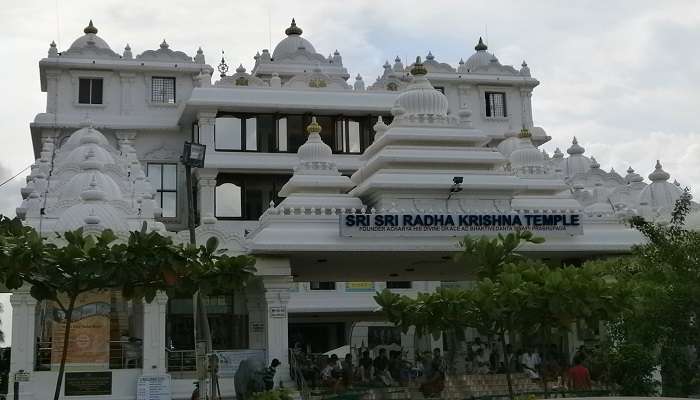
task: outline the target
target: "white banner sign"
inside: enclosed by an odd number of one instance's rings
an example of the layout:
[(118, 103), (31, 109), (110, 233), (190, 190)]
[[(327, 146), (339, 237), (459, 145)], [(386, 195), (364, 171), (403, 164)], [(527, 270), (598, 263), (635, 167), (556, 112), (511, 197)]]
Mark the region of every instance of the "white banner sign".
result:
[(240, 350), (238, 351), (226, 351), (214, 352), (218, 359), (218, 375), (220, 378), (233, 377), (238, 368), (241, 361), (251, 358), (257, 358), (261, 360), (265, 363), (265, 350)]
[(167, 374), (162, 375), (147, 375), (139, 377), (137, 381), (137, 400), (172, 400), (171, 389), (171, 377)]
[(437, 213), (415, 214), (407, 214), (387, 213), (385, 214), (345, 214), (340, 216), (340, 235), (345, 237), (390, 236), (460, 236), (496, 233), (508, 233), (517, 230), (528, 230), (541, 235), (582, 235), (583, 231), (580, 214), (558, 213), (532, 213), (514, 214), (510, 213), (478, 214)]

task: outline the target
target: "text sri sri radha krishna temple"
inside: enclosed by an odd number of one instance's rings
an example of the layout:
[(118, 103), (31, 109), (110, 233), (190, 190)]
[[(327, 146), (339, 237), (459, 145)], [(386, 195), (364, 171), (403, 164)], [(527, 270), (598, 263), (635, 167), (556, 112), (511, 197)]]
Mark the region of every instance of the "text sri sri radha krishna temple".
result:
[[(39, 60), (41, 91), (46, 93), (46, 108), (30, 123), (35, 159), (16, 214), (46, 236), (83, 227), (88, 233), (110, 228), (123, 238), (143, 224), (180, 242), (187, 242), (187, 190), (184, 169), (179, 160), (185, 140), (206, 144), (205, 167), (194, 170), (197, 242), (203, 243), (214, 236), (230, 254), (254, 254), (260, 283), (239, 293), (226, 293), (206, 299), (214, 350), (231, 363), (219, 369), (222, 395), (233, 395), (233, 374), (240, 360), (251, 357), (282, 360), (275, 379), (289, 380), (289, 348), (321, 353), (344, 347), (356, 360), (359, 349), (402, 349), (410, 360), (416, 352), (449, 345), (439, 340), (400, 333), (381, 319), (372, 295), (385, 288), (410, 295), (444, 286), (469, 284), (464, 267), (450, 260), (464, 234), (492, 235), (527, 228), (546, 238), (546, 243), (526, 246), (522, 252), (558, 263), (578, 264), (591, 257), (627, 253), (642, 237), (623, 222), (632, 215), (665, 220), (682, 190), (656, 159), (622, 172), (604, 170), (574, 137), (570, 148), (549, 154), (538, 148), (552, 137), (534, 122), (530, 98), (538, 83), (525, 62), (518, 68), (500, 63), (480, 38), (473, 52), (467, 45), (457, 65), (441, 62), (431, 53), (414, 63), (398, 58), (383, 65), (375, 82), (368, 85), (360, 74), (352, 79), (339, 52), (319, 54), (293, 20), (275, 49), (257, 52), (250, 73), (242, 65), (230, 72), (225, 62), (248, 59), (242, 54), (219, 63), (216, 74), (199, 48), (193, 56), (171, 48), (165, 40), (153, 50), (136, 51), (136, 42), (116, 53), (91, 22), (67, 50), (50, 43), (47, 57)], [(135, 399), (139, 377), (169, 375), (172, 399), (190, 399), (195, 378), (192, 297), (170, 298), (161, 293), (152, 304), (125, 302), (117, 292), (101, 292), (81, 299), (70, 345), (66, 391), (88, 371), (100, 379), (97, 393), (81, 393), (80, 399)], [(52, 398), (60, 354), (63, 324), (52, 303), (37, 303), (26, 288), (13, 292), (11, 377), (18, 370), (31, 371), (30, 381), (21, 385), (22, 400)], [(557, 340), (566, 353), (597, 335), (596, 329), (577, 327)], [(697, 210), (688, 222), (700, 225)], [(463, 336), (468, 341), (477, 334), (468, 330)]]

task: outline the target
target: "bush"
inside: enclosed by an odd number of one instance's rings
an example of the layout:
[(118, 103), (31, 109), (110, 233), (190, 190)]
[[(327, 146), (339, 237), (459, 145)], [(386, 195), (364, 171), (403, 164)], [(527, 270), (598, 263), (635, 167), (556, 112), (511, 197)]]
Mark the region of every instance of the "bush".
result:
[(276, 389), (267, 391), (255, 393), (251, 395), (250, 400), (291, 400), (293, 399), (290, 392), (285, 389)]
[(619, 395), (628, 396), (647, 396), (655, 394), (657, 382), (653, 381), (652, 374), (656, 366), (656, 361), (653, 353), (649, 348), (637, 343), (623, 343), (608, 349), (607, 358), (608, 370), (607, 368), (609, 383), (614, 385)]

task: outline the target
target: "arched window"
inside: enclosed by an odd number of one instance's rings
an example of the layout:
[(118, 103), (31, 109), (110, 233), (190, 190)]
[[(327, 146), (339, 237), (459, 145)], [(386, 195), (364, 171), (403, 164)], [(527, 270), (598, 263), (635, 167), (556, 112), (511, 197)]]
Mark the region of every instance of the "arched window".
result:
[(231, 183), (224, 183), (216, 187), (215, 194), (215, 213), (216, 217), (225, 218), (238, 218), (242, 217), (242, 207), (241, 196), (242, 192), (241, 187)]

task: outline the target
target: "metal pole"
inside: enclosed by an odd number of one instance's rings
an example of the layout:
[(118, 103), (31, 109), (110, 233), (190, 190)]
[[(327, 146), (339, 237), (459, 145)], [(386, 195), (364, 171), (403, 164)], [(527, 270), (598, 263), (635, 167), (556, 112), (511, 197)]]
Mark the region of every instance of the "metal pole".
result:
[(13, 392), (13, 396), (14, 400), (19, 400), (19, 390), (20, 384), (15, 378), (14, 382), (13, 386), (14, 386)]
[(186, 182), (187, 192), (188, 218), (188, 225), (190, 244), (196, 245), (195, 232), (194, 207), (193, 204), (192, 181), (191, 172), (191, 167), (185, 159)]
[[(207, 397), (206, 374), (201, 373), (207, 367), (203, 364), (207, 349), (201, 349), (199, 342), (199, 323), (198, 319), (199, 312), (198, 308), (202, 306), (201, 299), (198, 290), (193, 296), (193, 313), (194, 333), (195, 355), (196, 367), (199, 384), (199, 399), (205, 400)], [(196, 245), (195, 225), (192, 184), (192, 174), (191, 167), (188, 160), (183, 160), (185, 166), (186, 184), (187, 204), (188, 216), (187, 216), (189, 235), (189, 241), (191, 245)], [(201, 354), (203, 350), (205, 354)]]

